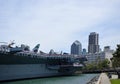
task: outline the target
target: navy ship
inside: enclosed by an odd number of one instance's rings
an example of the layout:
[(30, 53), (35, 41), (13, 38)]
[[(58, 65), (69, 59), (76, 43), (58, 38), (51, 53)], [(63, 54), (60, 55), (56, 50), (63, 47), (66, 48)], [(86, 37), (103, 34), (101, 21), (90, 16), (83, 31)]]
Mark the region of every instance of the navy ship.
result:
[(0, 81), (14, 80), (21, 79), (31, 78), (44, 77), (56, 76), (67, 75), (72, 75), (76, 73), (77, 71), (81, 71), (81, 70), (84, 66), (84, 61), (86, 61), (86, 58), (75, 55), (61, 54), (57, 54), (52, 51), (49, 53), (48, 54), (41, 51), (39, 53), (38, 51), (40, 44), (38, 44), (34, 47), (32, 51), (30, 51), (29, 46), (24, 45), (22, 44), (19, 48), (18, 46), (14, 47), (11, 45), (15, 44), (13, 42), (8, 45), (0, 45)]

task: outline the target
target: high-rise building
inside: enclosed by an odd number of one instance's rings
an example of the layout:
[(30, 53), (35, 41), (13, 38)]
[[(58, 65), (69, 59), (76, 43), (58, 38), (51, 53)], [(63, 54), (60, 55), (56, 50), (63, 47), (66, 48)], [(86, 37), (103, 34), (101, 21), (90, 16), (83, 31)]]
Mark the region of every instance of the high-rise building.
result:
[(82, 47), (81, 43), (77, 40), (74, 42), (73, 43), (71, 46), (71, 54), (77, 55), (81, 55), (82, 53)]
[(86, 55), (87, 53), (85, 48), (83, 48), (82, 55)]
[(88, 53), (94, 53), (99, 52), (99, 34), (95, 32), (91, 32), (93, 33), (90, 33), (89, 38), (88, 51)]
[(104, 48), (104, 52), (110, 51), (110, 46), (105, 46)]

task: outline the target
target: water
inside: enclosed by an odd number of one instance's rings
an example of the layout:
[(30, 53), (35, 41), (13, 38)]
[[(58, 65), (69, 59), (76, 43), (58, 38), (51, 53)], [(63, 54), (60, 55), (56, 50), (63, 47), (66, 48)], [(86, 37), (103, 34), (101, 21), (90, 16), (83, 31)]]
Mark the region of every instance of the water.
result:
[(85, 84), (90, 81), (93, 77), (97, 76), (99, 74), (80, 74), (82, 75), (72, 76), (66, 76), (58, 77), (44, 78), (35, 79), (23, 80), (17, 81), (7, 82), (1, 83), (4, 84)]

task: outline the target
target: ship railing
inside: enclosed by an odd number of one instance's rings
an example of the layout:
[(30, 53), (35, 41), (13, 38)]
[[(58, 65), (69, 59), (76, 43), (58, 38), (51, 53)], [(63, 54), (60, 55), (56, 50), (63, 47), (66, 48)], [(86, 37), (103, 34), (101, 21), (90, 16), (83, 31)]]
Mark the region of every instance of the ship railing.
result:
[(60, 67), (83, 67), (83, 65), (81, 64), (69, 64), (71, 65), (67, 64), (69, 65), (60, 65)]
[(31, 53), (27, 52), (29, 53), (22, 52), (18, 52), (18, 53), (15, 54), (21, 56), (26, 56), (34, 58), (38, 58), (49, 59), (69, 59), (67, 60), (71, 59), (75, 59), (80, 58), (82, 57), (77, 57), (73, 55), (56, 55), (58, 56), (54, 55), (45, 54), (43, 55), (35, 53)]

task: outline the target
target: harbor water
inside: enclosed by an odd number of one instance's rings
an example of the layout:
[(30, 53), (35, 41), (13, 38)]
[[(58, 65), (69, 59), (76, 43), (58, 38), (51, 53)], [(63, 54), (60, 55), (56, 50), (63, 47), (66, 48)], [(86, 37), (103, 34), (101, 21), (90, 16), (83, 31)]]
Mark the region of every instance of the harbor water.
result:
[(6, 82), (0, 83), (1, 84), (85, 84), (90, 81), (93, 77), (100, 75), (98, 74), (79, 74), (81, 75), (71, 76), (64, 76), (58, 77), (44, 78), (31, 79), (23, 80), (16, 81)]

